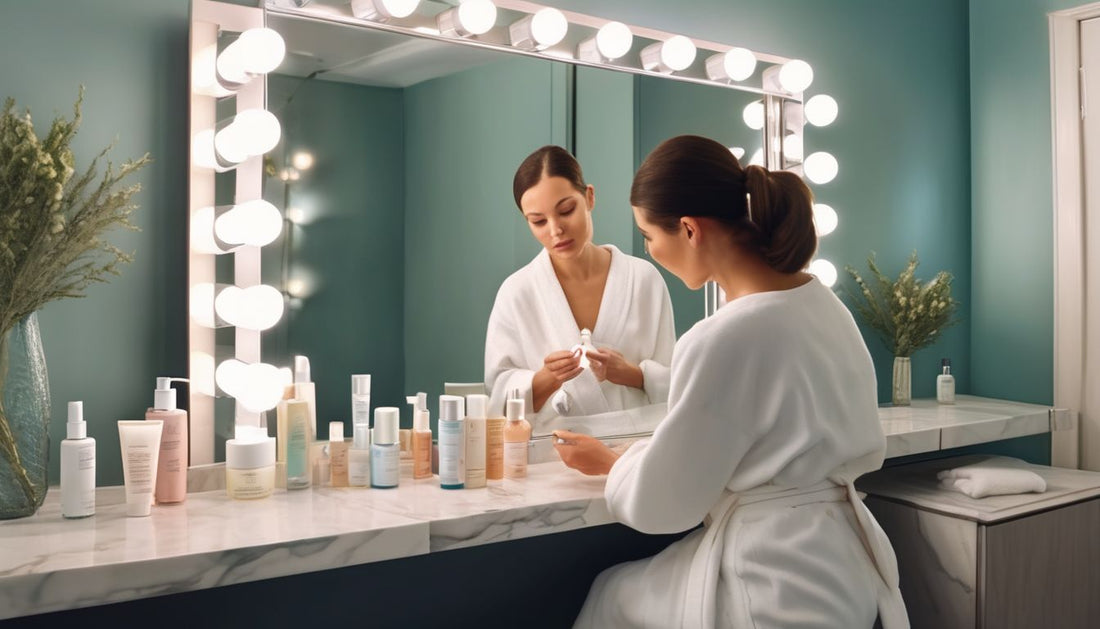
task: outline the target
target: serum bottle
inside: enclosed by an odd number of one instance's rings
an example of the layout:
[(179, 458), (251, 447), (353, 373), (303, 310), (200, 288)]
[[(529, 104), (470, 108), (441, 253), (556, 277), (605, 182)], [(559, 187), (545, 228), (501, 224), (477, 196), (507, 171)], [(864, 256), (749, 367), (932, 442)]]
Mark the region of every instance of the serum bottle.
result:
[(504, 428), (506, 420), (503, 416), (486, 418), (486, 479), (488, 484), (499, 484), (504, 479), (503, 449), (504, 439)]
[(408, 396), (407, 401), (413, 405), (413, 428), (411, 437), (412, 441), (413, 479), (424, 479), (432, 477), (432, 434), (429, 423), (430, 419), (426, 401), (426, 393), (421, 392), (414, 396)]
[(161, 435), (155, 497), (156, 504), (170, 504), (183, 502), (186, 498), (187, 484), (188, 450), (189, 445), (187, 412), (177, 408), (176, 391), (169, 385), (174, 381), (188, 381), (181, 378), (157, 377), (153, 407), (147, 410), (145, 420), (160, 420), (164, 423)]
[(310, 441), (316, 440), (317, 436), (316, 397), (315, 385), (311, 380), (311, 369), (308, 357), (297, 354), (294, 358), (294, 398), (308, 403), (311, 430)]
[(394, 488), (398, 486), (400, 473), (399, 410), (395, 407), (380, 407), (375, 409), (375, 421), (370, 455), (371, 473), (371, 486), (375, 488)]
[(461, 396), (447, 395), (440, 395), (440, 415), (438, 424), (439, 438), (439, 475), (442, 489), (463, 489), (465, 476), (464, 463), (465, 456), (464, 413), (464, 400)]
[(368, 487), (370, 483), (370, 424), (356, 423), (353, 427), (353, 442), (348, 454), (348, 475), (349, 485), (353, 487)]
[(489, 399), (487, 395), (481, 394), (471, 394), (466, 397), (466, 405), (467, 413), (465, 421), (465, 478), (464, 483), (466, 488), (478, 488), (486, 486), (487, 424), (487, 410)]
[(941, 367), (942, 373), (937, 378), (937, 401), (941, 404), (955, 404), (955, 379), (951, 372), (951, 361), (948, 357), (941, 360)]
[(370, 421), (371, 383), (371, 375), (367, 374), (357, 374), (351, 376), (352, 380), (352, 425), (365, 424), (369, 425)]
[(344, 441), (343, 432), (344, 423), (340, 421), (332, 421), (329, 425), (329, 442), (328, 446), (330, 463), (330, 487), (347, 487), (349, 483), (348, 450), (348, 444)]
[(310, 488), (312, 481), (312, 466), (310, 458), (311, 437), (310, 412), (308, 402), (295, 399), (286, 402), (288, 434), (286, 441), (286, 489), (301, 489)]
[(95, 440), (86, 436), (86, 424), (83, 418), (82, 401), (70, 401), (68, 407), (67, 438), (61, 442), (60, 450), (61, 480), (61, 512), (63, 517), (73, 519), (91, 516), (95, 514), (95, 481), (96, 447)]
[(504, 473), (506, 478), (513, 479), (526, 477), (528, 469), (528, 449), (532, 431), (530, 424), (524, 417), (524, 399), (514, 397), (507, 401), (506, 408), (507, 423), (504, 428)]

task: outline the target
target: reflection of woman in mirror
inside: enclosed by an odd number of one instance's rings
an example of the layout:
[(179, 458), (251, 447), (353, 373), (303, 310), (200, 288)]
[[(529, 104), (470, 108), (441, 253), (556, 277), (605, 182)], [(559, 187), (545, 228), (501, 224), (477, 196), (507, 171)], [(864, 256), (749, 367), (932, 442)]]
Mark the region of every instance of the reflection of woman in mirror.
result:
[(751, 166), (743, 169), (725, 146), (699, 136), (680, 136), (662, 143), (644, 161), (630, 190), (634, 216), (652, 258), (694, 289), (713, 279), (724, 289), (729, 303), (679, 338), (672, 363), (667, 415), (650, 438), (634, 443), (620, 456), (592, 437), (558, 431), (558, 450), (566, 464), (588, 474), (608, 474), (605, 493), (608, 507), (618, 520), (647, 533), (673, 533), (705, 524), (652, 558), (612, 567), (596, 578), (576, 626), (584, 627), (755, 627), (760, 626), (871, 627), (878, 616), (885, 628), (908, 626), (893, 549), (851, 485), (858, 476), (881, 467), (886, 446), (877, 411), (877, 387), (871, 358), (850, 313), (829, 288), (803, 271), (816, 249), (811, 192), (797, 175)]
[[(544, 248), (531, 262), (508, 277), (500, 287), (488, 322), (485, 357), (486, 384), (494, 411), (502, 411), (507, 396), (514, 388), (527, 393), (527, 416), (535, 428), (558, 415), (590, 415), (665, 401), (667, 397), (668, 372), (675, 336), (670, 296), (661, 275), (651, 263), (625, 254), (612, 245), (593, 245), (594, 187), (585, 183), (578, 161), (562, 147), (544, 146), (525, 158), (514, 176), (514, 199), (534, 237)], [(590, 329), (592, 345), (598, 349), (586, 352), (589, 368), (582, 367), (582, 352), (573, 348), (580, 343), (581, 329)]]

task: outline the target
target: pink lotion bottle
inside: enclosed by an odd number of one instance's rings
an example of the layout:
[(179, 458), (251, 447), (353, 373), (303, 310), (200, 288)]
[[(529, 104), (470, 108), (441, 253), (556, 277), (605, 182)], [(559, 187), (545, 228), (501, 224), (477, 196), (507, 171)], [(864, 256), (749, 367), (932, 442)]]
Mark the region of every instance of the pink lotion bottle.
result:
[(155, 504), (170, 504), (182, 502), (186, 499), (189, 443), (188, 432), (188, 417), (186, 412), (177, 408), (176, 391), (170, 387), (172, 381), (187, 382), (187, 379), (177, 378), (157, 377), (154, 398), (154, 406), (146, 411), (145, 420), (159, 420), (163, 421), (155, 491)]

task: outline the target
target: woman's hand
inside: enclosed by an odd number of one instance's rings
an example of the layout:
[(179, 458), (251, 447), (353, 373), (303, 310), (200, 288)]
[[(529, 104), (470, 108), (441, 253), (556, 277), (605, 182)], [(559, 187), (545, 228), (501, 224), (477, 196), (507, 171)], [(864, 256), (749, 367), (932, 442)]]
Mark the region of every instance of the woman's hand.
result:
[(563, 430), (553, 431), (555, 442), (554, 446), (562, 460), (569, 467), (575, 469), (587, 475), (603, 475), (609, 472), (619, 455), (599, 440), (590, 436)]
[(607, 380), (613, 383), (644, 390), (644, 376), (640, 367), (626, 360), (620, 352), (607, 348), (601, 348), (597, 350), (590, 350), (586, 353), (593, 373), (599, 381)]
[(537, 413), (554, 392), (558, 390), (562, 384), (578, 376), (583, 370), (580, 366), (580, 351), (561, 350), (548, 354), (544, 359), (544, 366), (534, 374), (532, 383), (533, 408)]

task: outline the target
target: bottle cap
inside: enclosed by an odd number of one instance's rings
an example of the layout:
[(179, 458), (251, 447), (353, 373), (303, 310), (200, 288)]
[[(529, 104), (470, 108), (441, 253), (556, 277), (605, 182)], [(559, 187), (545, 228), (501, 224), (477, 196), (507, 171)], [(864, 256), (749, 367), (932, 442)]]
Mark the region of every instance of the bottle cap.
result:
[(353, 395), (364, 395), (369, 396), (371, 393), (371, 375), (367, 374), (357, 374), (352, 376), (352, 391)]
[(399, 442), (399, 409), (395, 407), (379, 407), (375, 409), (374, 418), (374, 423), (373, 442), (378, 445), (390, 445)]
[(353, 448), (359, 450), (369, 449), (370, 443), (370, 426), (366, 423), (358, 423), (353, 428)]
[(942, 374), (950, 374), (951, 366), (951, 360), (948, 358), (942, 358), (941, 361)]
[(310, 365), (308, 357), (301, 355), (296, 355), (294, 358), (294, 383), (296, 384), (312, 382), (311, 381)]
[(344, 424), (342, 421), (331, 421), (329, 424), (329, 442), (344, 442), (344, 432), (343, 434)]
[(253, 469), (275, 465), (275, 439), (270, 437), (263, 437), (257, 440), (243, 439), (239, 438), (226, 440), (226, 469)]
[(465, 413), (464, 404), (465, 400), (461, 396), (449, 395), (444, 394), (440, 396), (440, 414), (439, 416), (441, 421), (452, 421), (462, 419)]
[(414, 417), (413, 428), (417, 431), (430, 431), (430, 416), (428, 410), (419, 410), (414, 412)]
[(68, 401), (67, 432), (67, 439), (82, 439), (86, 438), (86, 424), (83, 418), (83, 408), (82, 401)]
[(484, 394), (471, 394), (466, 396), (466, 417), (486, 419), (489, 401), (489, 397)]
[(162, 377), (156, 378), (156, 385), (153, 408), (157, 410), (175, 410), (177, 406), (176, 390), (171, 388), (171, 382), (174, 378)]
[(516, 421), (524, 419), (524, 413), (525, 403), (523, 399), (513, 399), (508, 399), (506, 406), (506, 416), (509, 421)]

